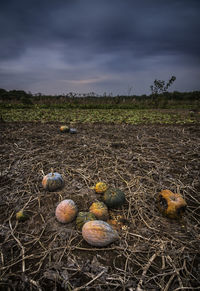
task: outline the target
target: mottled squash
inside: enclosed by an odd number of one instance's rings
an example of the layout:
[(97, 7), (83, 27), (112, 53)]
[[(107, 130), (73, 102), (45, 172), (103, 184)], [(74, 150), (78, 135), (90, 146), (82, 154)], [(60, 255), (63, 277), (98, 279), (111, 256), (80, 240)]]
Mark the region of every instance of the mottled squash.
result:
[(96, 218), (94, 214), (90, 212), (79, 212), (76, 219), (76, 223), (77, 229), (81, 230), (84, 224), (89, 221), (96, 220)]
[(44, 189), (48, 191), (56, 191), (62, 189), (64, 186), (64, 181), (62, 177), (59, 173), (55, 172), (52, 172), (43, 177), (42, 184)]
[(96, 193), (99, 193), (100, 194), (105, 192), (108, 188), (109, 187), (105, 184), (107, 183), (102, 182), (98, 182), (95, 186), (95, 188), (94, 188)]
[(121, 206), (125, 203), (125, 196), (124, 192), (119, 189), (109, 188), (110, 189), (106, 190), (103, 196), (103, 202), (110, 208), (117, 208)]
[(95, 221), (90, 221), (85, 223), (83, 226), (82, 231), (82, 235), (85, 241), (86, 239), (87, 243), (93, 246), (102, 247), (106, 246), (110, 244), (116, 240), (119, 239), (119, 236), (116, 230), (113, 229), (113, 227), (104, 221), (100, 220), (93, 220)]
[(60, 125), (60, 130), (62, 133), (69, 132), (69, 127), (65, 125), (61, 126)]
[(75, 218), (78, 212), (77, 206), (76, 205), (74, 201), (70, 199), (66, 199), (62, 201), (61, 201), (58, 205), (55, 212), (56, 217), (59, 222), (63, 223), (67, 223), (72, 222)]
[(92, 204), (89, 209), (89, 211), (95, 215), (97, 219), (103, 220), (107, 220), (109, 216), (108, 209), (106, 205), (102, 202), (101, 201), (97, 201), (93, 203)]
[(157, 197), (158, 207), (161, 213), (170, 218), (175, 219), (181, 218), (182, 216), (185, 212), (187, 206), (186, 202), (182, 196), (181, 195), (181, 194), (174, 193), (169, 190), (162, 190), (158, 195)]

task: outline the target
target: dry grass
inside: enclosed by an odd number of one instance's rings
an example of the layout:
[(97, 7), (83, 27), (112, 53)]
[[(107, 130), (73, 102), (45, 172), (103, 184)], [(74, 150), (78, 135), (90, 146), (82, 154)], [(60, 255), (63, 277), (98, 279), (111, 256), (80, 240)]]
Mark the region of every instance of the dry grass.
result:
[[(77, 124), (78, 133), (74, 135), (59, 133), (59, 123), (39, 124), (6, 123), (0, 125), (2, 141), (0, 147), (1, 161), (0, 184), (1, 188), (0, 205), (0, 249), (1, 253), (0, 260), (0, 290), (127, 290), (131, 291), (156, 290), (200, 290), (200, 281), (200, 201), (199, 196), (200, 184), (199, 179), (200, 159), (200, 129), (196, 126), (143, 126), (104, 124), (83, 125)], [(76, 229), (75, 222), (65, 225), (58, 223), (55, 218), (55, 209), (58, 202), (67, 198), (73, 199), (77, 204), (80, 211), (87, 210), (93, 201), (100, 198), (91, 188), (97, 181), (103, 181), (112, 186), (118, 187), (126, 193), (126, 203), (121, 210), (114, 210), (115, 215), (123, 215), (127, 222), (119, 231), (120, 240), (105, 248), (90, 247), (82, 238), (81, 232)], [(188, 204), (186, 216), (180, 221), (170, 221), (158, 212), (155, 201), (155, 196), (162, 189), (169, 189), (175, 192), (180, 192), (185, 198)], [(52, 167), (63, 175), (66, 187), (61, 191), (52, 193), (43, 191), (41, 184), (43, 173), (49, 173)], [(24, 208), (29, 214), (29, 220), (22, 223), (15, 220), (15, 213)]]

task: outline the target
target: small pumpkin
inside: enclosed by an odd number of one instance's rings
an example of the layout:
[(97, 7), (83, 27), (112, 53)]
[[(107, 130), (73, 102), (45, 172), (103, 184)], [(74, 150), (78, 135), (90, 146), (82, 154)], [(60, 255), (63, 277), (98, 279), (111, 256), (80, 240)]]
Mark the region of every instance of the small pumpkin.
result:
[(112, 188), (108, 188), (104, 193), (103, 198), (102, 198), (104, 203), (110, 208), (117, 208), (121, 206), (125, 203), (125, 196), (124, 192), (119, 189)]
[(25, 210), (21, 210), (17, 212), (16, 215), (16, 219), (21, 222), (22, 220), (22, 222), (27, 220), (29, 217), (27, 213), (28, 212), (23, 211)]
[(52, 172), (44, 176), (42, 182), (43, 188), (48, 191), (55, 191), (63, 188), (64, 186), (64, 181), (62, 177), (59, 173), (55, 172), (52, 171)]
[(60, 126), (60, 130), (62, 133), (69, 132), (69, 127), (66, 125), (62, 125), (64, 126)]
[(108, 185), (107, 187), (106, 183), (102, 182), (98, 182), (95, 186), (95, 188), (94, 188), (96, 193), (102, 194), (103, 193), (108, 189)]
[(106, 205), (101, 201), (95, 201), (97, 202), (93, 202), (89, 209), (89, 211), (95, 215), (97, 219), (103, 220), (107, 220), (109, 216), (108, 209)]
[(100, 247), (106, 246), (110, 244), (116, 240), (119, 239), (119, 236), (116, 230), (113, 229), (113, 227), (104, 221), (100, 220), (93, 220), (95, 221), (90, 221), (85, 223), (83, 226), (82, 231), (82, 235), (83, 237), (90, 245)]
[(78, 209), (74, 201), (70, 199), (66, 199), (62, 201), (61, 201), (56, 208), (55, 214), (58, 221), (62, 223), (68, 223), (72, 222), (75, 218), (77, 214), (78, 210)]
[(159, 209), (161, 213), (170, 218), (175, 219), (181, 218), (185, 212), (187, 205), (186, 201), (184, 199), (181, 195), (181, 194), (171, 192), (170, 190), (162, 190), (158, 195), (157, 199), (158, 205), (158, 209)]
[(90, 212), (79, 212), (76, 219), (76, 223), (77, 229), (81, 230), (84, 224), (89, 221), (96, 220), (96, 218), (94, 214)]

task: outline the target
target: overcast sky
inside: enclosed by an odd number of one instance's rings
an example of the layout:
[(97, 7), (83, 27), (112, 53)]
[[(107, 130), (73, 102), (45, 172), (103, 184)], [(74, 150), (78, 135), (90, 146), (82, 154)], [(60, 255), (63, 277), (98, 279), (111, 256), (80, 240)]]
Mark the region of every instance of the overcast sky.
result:
[(88, 92), (122, 94), (150, 94), (150, 85), (156, 79), (168, 81), (173, 74), (177, 78), (170, 90), (187, 91), (200, 90), (200, 0), (61, 0), (0, 0), (0, 87), (9, 90), (15, 89), (47, 94), (59, 94), (71, 92), (84, 93)]

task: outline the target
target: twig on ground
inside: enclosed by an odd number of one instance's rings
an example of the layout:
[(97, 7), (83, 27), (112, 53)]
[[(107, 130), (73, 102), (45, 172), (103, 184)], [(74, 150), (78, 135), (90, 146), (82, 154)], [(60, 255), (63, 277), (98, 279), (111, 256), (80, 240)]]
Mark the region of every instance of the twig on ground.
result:
[(76, 288), (72, 291), (78, 291), (85, 288), (95, 281), (96, 280), (103, 275), (103, 272), (104, 274), (106, 270), (102, 270), (101, 272), (90, 281), (82, 286)]
[(21, 249), (22, 259), (22, 272), (24, 273), (26, 268), (25, 265), (25, 250), (19, 239), (14, 235), (14, 232), (12, 226), (11, 219), (13, 215), (13, 213), (12, 213), (10, 218), (9, 219), (9, 225), (11, 230), (11, 234), (15, 240), (18, 244)]
[(136, 289), (136, 291), (143, 291), (144, 289), (142, 287), (143, 282), (145, 278), (147, 272), (153, 261), (154, 261), (158, 254), (156, 253), (154, 253), (151, 257), (148, 262), (143, 269), (142, 276), (141, 274), (141, 279), (140, 279)]

